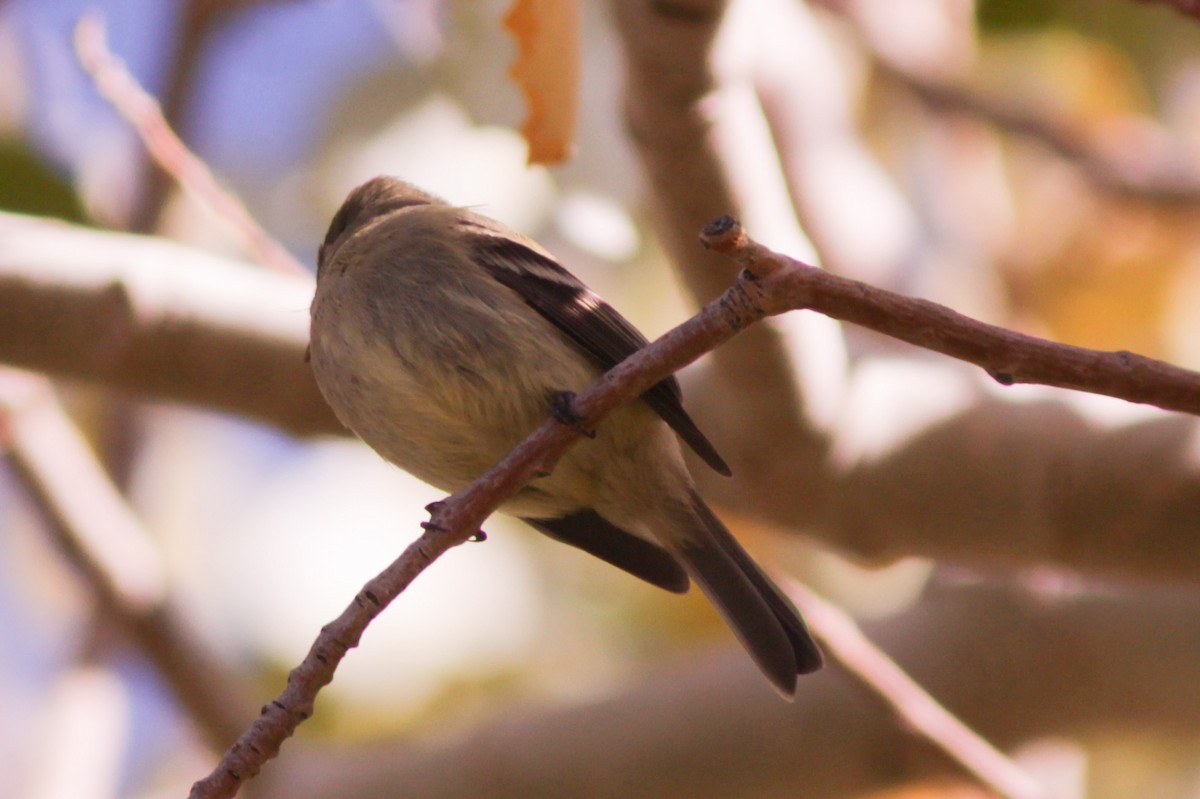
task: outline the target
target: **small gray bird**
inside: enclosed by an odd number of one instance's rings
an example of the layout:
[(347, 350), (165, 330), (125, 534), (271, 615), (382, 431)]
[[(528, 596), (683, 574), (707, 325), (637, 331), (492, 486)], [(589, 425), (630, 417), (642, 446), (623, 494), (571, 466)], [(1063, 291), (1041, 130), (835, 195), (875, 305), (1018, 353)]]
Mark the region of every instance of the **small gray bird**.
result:
[[(461, 489), (503, 457), (546, 419), (555, 396), (583, 390), (648, 341), (626, 320), (533, 241), (480, 214), (453, 206), (397, 178), (377, 177), (353, 190), (335, 215), (319, 252), (316, 293), (311, 310), (311, 365), (319, 387), (340, 420), (386, 459), (447, 493)], [(671, 376), (605, 419), (592, 437), (576, 443), (549, 474), (531, 482), (501, 507), (552, 538), (583, 550), (656, 586), (682, 594), (695, 579), (772, 683), (785, 697), (794, 695), (797, 675), (819, 669), (823, 658), (798, 614), (697, 494), (682, 457), (680, 438), (717, 472), (729, 475), (728, 467), (682, 407), (679, 383)]]

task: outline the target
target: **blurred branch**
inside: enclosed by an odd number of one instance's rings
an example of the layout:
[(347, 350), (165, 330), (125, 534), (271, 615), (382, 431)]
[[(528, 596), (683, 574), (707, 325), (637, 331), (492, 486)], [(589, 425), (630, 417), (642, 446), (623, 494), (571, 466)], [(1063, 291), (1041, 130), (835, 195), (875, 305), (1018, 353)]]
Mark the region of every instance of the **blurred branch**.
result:
[[(821, 265), (830, 271), (894, 289), (909, 282), (912, 262), (922, 246), (921, 222), (869, 147), (859, 129), (861, 82), (827, 28), (808, 4), (782, 0), (759, 0), (738, 5), (724, 51), (729, 84), (744, 84), (753, 94), (756, 103), (745, 113), (760, 113), (768, 132), (760, 146), (772, 147), (788, 193), (779, 203), (794, 208), (797, 219), (819, 254)], [(752, 144), (739, 140), (724, 149), (732, 170), (753, 157), (745, 154)], [(923, 48), (932, 58), (935, 48), (922, 40)], [(864, 223), (870, 226), (871, 236), (862, 235)], [(910, 4), (924, 5), (926, 0), (910, 0)]]
[(810, 628), (825, 646), (827, 652), (839, 665), (888, 704), (908, 728), (927, 738), (971, 773), (986, 787), (1009, 799), (1046, 799), (1048, 792), (1020, 767), (947, 710), (867, 637), (849, 614), (800, 583), (775, 574), (775, 579), (801, 611)]
[(158, 239), (91, 230), (58, 222), (0, 213), (0, 361), (39, 371), (94, 381), (118, 390), (199, 405), (261, 421), (300, 436), (343, 431), (319, 393), (303, 357), (308, 338), (308, 305), (314, 288), (311, 279), (267, 273)]
[[(735, 272), (729, 262), (713, 253), (697, 251), (694, 234), (713, 218), (737, 208), (723, 165), (714, 148), (712, 125), (702, 105), (716, 87), (710, 65), (711, 47), (728, 5), (722, 0), (673, 0), (665, 2), (619, 0), (610, 4), (625, 54), (625, 120), (647, 180), (656, 233), (697, 304), (706, 303), (726, 289)], [(736, 474), (756, 476), (738, 487), (751, 505), (789, 502), (822, 504), (828, 441), (809, 421), (782, 336), (771, 326), (759, 325), (710, 355), (703, 371), (704, 390), (689, 394), (689, 405), (703, 420), (708, 434), (720, 447)], [(806, 495), (788, 489), (799, 479), (806, 480)], [(739, 388), (754, 385), (752, 393)]]
[(970, 115), (1009, 133), (1027, 137), (1038, 142), (1060, 157), (1076, 165), (1094, 185), (1119, 197), (1166, 206), (1188, 208), (1200, 204), (1200, 169), (1177, 153), (1165, 149), (1142, 146), (1124, 149), (1120, 157), (1100, 153), (1063, 129), (1048, 117), (969, 89), (929, 79), (882, 61), (877, 66), (883, 74), (907, 89), (933, 108)]
[(168, 579), (153, 541), (128, 504), (109, 480), (84, 439), (58, 403), (47, 380), (31, 374), (0, 368), (0, 416), (5, 454), (38, 507), (56, 544), (86, 581), (97, 600), (157, 668), (211, 747), (219, 748), (244, 725), (243, 712), (247, 701), (233, 676), (181, 625), (169, 603)]
[(237, 197), (220, 186), (205, 163), (191, 152), (171, 128), (158, 103), (140, 87), (121, 61), (108, 49), (102, 16), (94, 11), (80, 18), (75, 30), (75, 46), (78, 59), (93, 80), (97, 89), (132, 126), (155, 161), (197, 201), (217, 218), (233, 226), (263, 263), (280, 272), (300, 275), (309, 272), (260, 226)]
[(697, 253), (693, 233), (716, 216), (735, 207), (726, 177), (710, 143), (711, 127), (698, 105), (715, 86), (708, 64), (709, 51), (727, 4), (722, 0), (676, 0), (672, 2), (613, 2), (612, 7), (626, 53), (625, 114), (630, 134), (649, 181), (649, 199), (657, 216), (655, 228), (696, 300), (703, 304), (724, 292), (735, 272), (720, 259)]
[[(297, 0), (188, 0), (181, 4), (180, 21), (173, 44), (169, 49), (168, 71), (162, 92), (163, 102), (162, 116), (170, 126), (177, 127), (181, 124), (193, 91), (205, 48), (214, 31), (230, 17), (253, 8)], [(136, 232), (152, 232), (157, 228), (169, 187), (167, 176), (172, 170), (159, 160), (158, 165), (166, 170), (151, 167), (144, 170), (139, 202), (131, 226)]]
[[(927, 777), (960, 773), (955, 765), (912, 736), (856, 682), (834, 667), (804, 679), (794, 704), (780, 703), (740, 652), (731, 647), (719, 654), (664, 664), (659, 673), (601, 700), (548, 707), (504, 707), (476, 727), (453, 736), (417, 737), (290, 756), (260, 784), (263, 798), (313, 799), (335, 795), (347, 799), (392, 795), (418, 799), (633, 796), (666, 799), (726, 799), (731, 796), (803, 796), (807, 799), (852, 799)], [(1200, 599), (1195, 591), (1140, 590), (1135, 594), (1088, 594), (1041, 598), (988, 585), (954, 589), (934, 587), (916, 608), (864, 626), (868, 635), (969, 725), (1006, 750), (1036, 737), (1084, 735), (1119, 728), (1164, 735), (1191, 735), (1200, 721), (1200, 681), (1193, 679), (1200, 656), (1200, 638), (1194, 634)]]
[[(795, 531), (808, 531), (849, 552), (882, 561), (915, 554), (990, 568), (1053, 564), (1094, 574), (1190, 582), (1200, 581), (1200, 475), (1188, 450), (1197, 422), (1184, 416), (1151, 416), (1139, 425), (1102, 424), (1074, 409), (1069, 394), (1031, 404), (960, 387), (965, 374), (952, 363), (891, 361), (898, 385), (870, 388), (888, 404), (852, 411), (846, 427), (822, 435), (820, 458), (792, 454), (794, 425), (769, 427), (778, 410), (768, 410), (744, 423), (773, 432), (770, 461), (750, 459), (735, 467), (738, 479), (704, 487), (724, 508)], [(322, 399), (304, 359), (312, 281), (270, 274), (164, 241), (0, 213), (0, 361), (161, 399), (190, 403), (257, 420), (298, 436), (344, 433)], [(921, 428), (902, 437), (878, 426), (885, 415), (900, 411), (915, 391), (933, 392), (916, 401), (937, 408)], [(757, 384), (720, 385), (731, 402), (755, 403)], [(845, 436), (871, 455), (832, 459), (829, 449), (845, 450)], [(954, 386), (929, 383), (932, 368), (958, 381)], [(697, 417), (704, 426), (725, 420), (710, 414)], [(934, 333), (909, 329), (918, 338)]]
[[(844, 0), (826, 0), (820, 4), (849, 21), (858, 31), (860, 41), (873, 59), (879, 73), (911, 93), (935, 110), (969, 115), (1002, 131), (1031, 139), (1077, 167), (1095, 186), (1116, 196), (1147, 203), (1187, 209), (1200, 203), (1200, 166), (1187, 156), (1182, 147), (1172, 148), (1166, 136), (1150, 141), (1144, 138), (1116, 153), (1102, 152), (1056, 121), (1052, 116), (928, 74), (928, 53), (899, 53), (887, 25), (873, 24), (867, 15), (879, 9), (868, 3), (849, 3)], [(1199, 14), (1200, 4), (1190, 0), (1156, 0), (1170, 3), (1186, 13)], [(940, 74), (947, 72), (946, 63), (940, 63)]]

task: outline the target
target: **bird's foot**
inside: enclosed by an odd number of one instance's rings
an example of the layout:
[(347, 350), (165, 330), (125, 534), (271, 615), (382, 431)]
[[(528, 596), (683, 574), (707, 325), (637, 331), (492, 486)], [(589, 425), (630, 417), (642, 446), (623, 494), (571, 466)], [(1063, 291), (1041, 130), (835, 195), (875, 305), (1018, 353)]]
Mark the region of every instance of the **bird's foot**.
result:
[(595, 430), (587, 428), (583, 425), (584, 417), (577, 413), (574, 407), (576, 393), (568, 391), (559, 391), (551, 394), (550, 401), (550, 412), (552, 417), (560, 423), (570, 427), (580, 434), (589, 438), (596, 438)]

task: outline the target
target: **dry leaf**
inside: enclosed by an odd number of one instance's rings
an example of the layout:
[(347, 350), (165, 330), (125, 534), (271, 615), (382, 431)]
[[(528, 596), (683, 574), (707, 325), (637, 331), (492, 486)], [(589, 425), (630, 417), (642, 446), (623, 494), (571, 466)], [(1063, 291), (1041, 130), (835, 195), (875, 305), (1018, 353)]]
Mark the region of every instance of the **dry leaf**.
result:
[(525, 94), (529, 113), (521, 129), (529, 145), (528, 163), (559, 163), (571, 154), (577, 113), (580, 51), (580, 12), (578, 0), (515, 0), (503, 24), (516, 37), (518, 54), (508, 73)]

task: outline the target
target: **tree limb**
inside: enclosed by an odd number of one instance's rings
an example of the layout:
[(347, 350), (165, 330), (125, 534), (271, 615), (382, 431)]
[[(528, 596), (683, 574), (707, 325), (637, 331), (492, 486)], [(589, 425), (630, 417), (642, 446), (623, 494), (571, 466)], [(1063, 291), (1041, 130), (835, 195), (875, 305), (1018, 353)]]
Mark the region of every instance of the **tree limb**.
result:
[[(973, 384), (953, 363), (891, 359), (893, 383), (877, 388), (856, 380), (852, 390), (875, 397), (867, 407), (854, 394), (839, 401), (846, 419), (821, 434), (817, 451), (791, 452), (796, 424), (773, 427), (779, 408), (755, 412), (759, 385), (751, 382), (704, 384), (689, 383), (688, 402), (705, 428), (749, 414), (747, 438), (771, 437), (771, 445), (734, 463), (737, 480), (704, 482), (703, 492), (727, 509), (789, 531), (807, 530), (844, 550), (881, 562), (915, 554), (988, 569), (1052, 564), (1096, 574), (1193, 582), (1200, 580), (1200, 474), (1188, 448), (1197, 422), (1183, 416), (1148, 416), (1137, 425), (1107, 425), (1077, 411), (1069, 395), (1015, 403)], [(265, 273), (161, 240), (97, 231), (44, 220), (0, 213), (0, 361), (141, 395), (198, 405), (260, 421), (299, 436), (344, 433), (324, 402), (303, 359), (312, 281)], [(912, 397), (939, 410), (922, 427), (884, 445), (890, 415), (903, 414)], [(910, 338), (941, 337), (953, 344), (968, 341), (918, 325), (909, 329)], [(839, 301), (854, 306), (860, 289), (850, 286)], [(722, 415), (727, 402), (744, 410)], [(832, 277), (811, 269), (813, 281)]]
[(0, 361), (38, 371), (100, 383), (116, 390), (199, 405), (267, 423), (298, 436), (344, 432), (319, 393), (304, 358), (313, 280), (266, 273), (159, 239), (91, 230), (54, 221), (0, 213)]
[(210, 746), (218, 749), (242, 728), (249, 699), (238, 682), (189, 632), (170, 601), (168, 578), (153, 542), (56, 399), (48, 381), (31, 374), (0, 368), (0, 426), (3, 430), (3, 451), (46, 522), (51, 538), (70, 563), (83, 574), (90, 589), (105, 612), (140, 647), (175, 694)]

